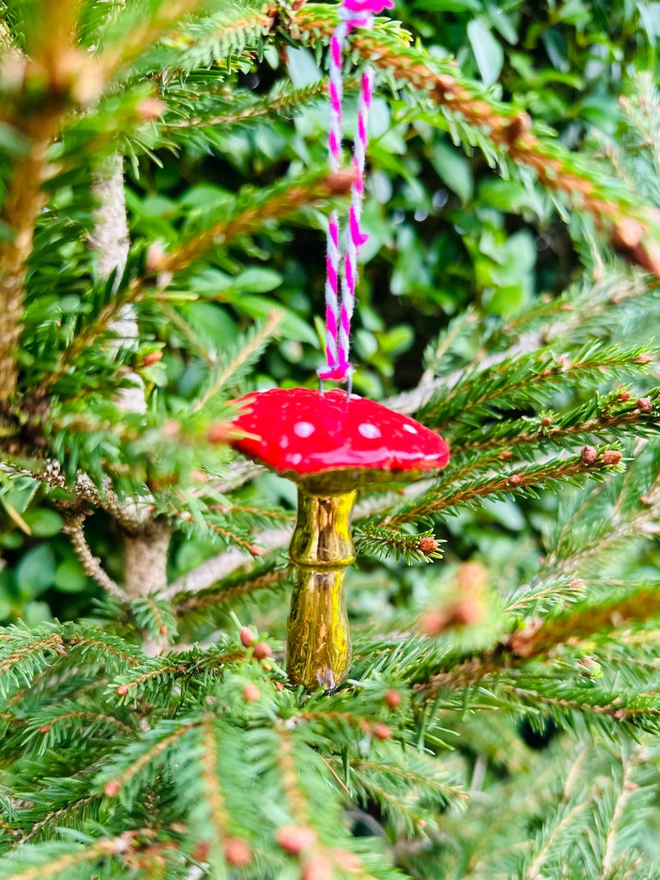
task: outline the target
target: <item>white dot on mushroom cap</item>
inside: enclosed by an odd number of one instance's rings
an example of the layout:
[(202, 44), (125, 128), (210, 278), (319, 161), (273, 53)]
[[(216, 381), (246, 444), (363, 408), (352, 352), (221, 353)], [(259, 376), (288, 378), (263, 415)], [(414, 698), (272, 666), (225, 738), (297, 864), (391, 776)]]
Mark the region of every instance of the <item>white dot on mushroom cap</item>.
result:
[(409, 432), (407, 433), (416, 434), (418, 433), (416, 428), (412, 425), (408, 424), (404, 424), (403, 426), (403, 430)]
[(358, 426), (358, 431), (361, 435), (367, 439), (376, 439), (381, 438), (382, 434), (380, 430), (377, 426), (367, 423), (363, 423)]
[(300, 453), (296, 453), (288, 457), (291, 464), (296, 465), (300, 463), (302, 459), (302, 455)]
[(285, 435), (283, 436), (282, 436), (279, 442), (279, 445), (281, 449), (285, 449), (289, 446), (289, 441), (288, 437)]
[(293, 430), (296, 435), (301, 438), (306, 438), (310, 436), (315, 431), (315, 427), (310, 422), (302, 421), (295, 424)]

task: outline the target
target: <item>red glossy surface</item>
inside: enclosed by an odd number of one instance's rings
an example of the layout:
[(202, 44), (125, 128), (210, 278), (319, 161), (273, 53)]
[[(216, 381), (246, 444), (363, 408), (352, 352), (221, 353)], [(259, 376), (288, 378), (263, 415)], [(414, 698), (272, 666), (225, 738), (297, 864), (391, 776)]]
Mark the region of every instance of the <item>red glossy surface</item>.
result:
[(297, 388), (289, 390), (275, 389), (246, 395), (237, 402), (242, 412), (233, 424), (259, 439), (248, 437), (232, 441), (232, 445), (241, 452), (280, 472), (294, 472), (301, 476), (343, 469), (402, 471), (438, 470), (444, 467), (449, 459), (449, 448), (441, 437), (410, 417), (394, 412), (375, 402), (352, 394), (347, 403), (345, 392), (337, 389), (321, 394), (315, 390)]

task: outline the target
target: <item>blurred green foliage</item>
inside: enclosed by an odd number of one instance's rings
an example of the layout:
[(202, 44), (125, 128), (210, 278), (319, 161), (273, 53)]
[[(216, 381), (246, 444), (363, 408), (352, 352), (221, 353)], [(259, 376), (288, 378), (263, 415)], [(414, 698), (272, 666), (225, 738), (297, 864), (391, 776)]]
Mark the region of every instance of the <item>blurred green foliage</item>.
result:
[[(523, 181), (501, 179), (478, 152), (469, 157), (455, 145), (437, 117), (411, 123), (406, 101), (376, 98), (372, 116), (365, 226), (368, 232), (354, 333), (355, 389), (377, 400), (418, 383), (425, 349), (453, 315), (470, 305), (488, 314), (509, 314), (536, 297), (560, 292), (578, 273), (579, 261), (569, 233), (548, 195)], [(594, 129), (611, 136), (618, 129), (619, 97), (634, 70), (655, 68), (660, 28), (660, 3), (605, 0), (536, 3), (513, 0), (498, 5), (490, 0), (397, 0), (393, 14), (435, 54), (451, 53), (462, 70), (555, 131), (569, 148), (578, 148)], [(155, 345), (170, 343), (163, 361), (141, 370), (145, 381), (164, 389), (172, 406), (195, 395), (203, 378), (202, 364), (275, 305), (286, 310), (279, 341), (269, 347), (255, 378), (260, 386), (310, 383), (321, 360), (324, 215), (307, 210), (305, 226), (290, 225), (256, 238), (195, 272), (186, 285), (200, 295), (176, 313), (166, 307), (146, 314)], [(173, 240), (182, 228), (193, 229), (223, 197), (247, 183), (260, 188), (279, 179), (290, 166), (301, 170), (326, 155), (327, 104), (321, 100), (296, 109), (291, 118), (218, 126), (209, 150), (207, 135), (197, 143), (192, 129), (182, 139), (173, 127), (171, 147), (143, 155), (128, 166), (127, 200), (132, 236)], [(48, 492), (28, 480), (1, 497), (5, 508), (0, 516), (0, 619), (25, 617), (31, 624), (54, 614), (68, 618), (83, 613), (98, 590), (82, 572)], [(478, 550), (495, 564), (532, 568), (538, 552), (538, 536), (548, 529), (558, 502), (550, 496), (525, 507), (511, 501), (488, 503), (482, 512), (465, 512), (450, 522), (453, 551), (463, 560)], [(244, 65), (233, 74), (237, 86), (264, 95), (284, 76), (303, 88), (320, 78), (315, 59), (307, 49), (290, 49), (287, 60), (268, 50), (263, 61)], [(121, 572), (120, 540), (100, 514), (89, 521), (88, 539), (110, 574)], [(180, 541), (172, 558), (172, 576), (193, 567), (212, 551), (207, 542)], [(259, 480), (260, 494), (293, 504), (289, 487), (275, 477)], [(399, 588), (405, 592), (431, 575), (399, 568)], [(199, 358), (177, 356), (177, 337), (193, 342)], [(355, 96), (348, 91), (346, 132), (354, 128)]]

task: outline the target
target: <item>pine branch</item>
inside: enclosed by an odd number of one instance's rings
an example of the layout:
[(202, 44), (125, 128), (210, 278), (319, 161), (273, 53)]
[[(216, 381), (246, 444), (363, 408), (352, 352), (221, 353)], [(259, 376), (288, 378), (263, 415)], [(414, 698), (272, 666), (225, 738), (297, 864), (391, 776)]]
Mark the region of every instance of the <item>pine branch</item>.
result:
[[(416, 89), (425, 91), (433, 101), (480, 132), (494, 145), (496, 153), (508, 156), (515, 162), (532, 168), (541, 183), (570, 197), (579, 209), (587, 211), (610, 232), (613, 245), (629, 259), (655, 275), (660, 275), (660, 253), (654, 240), (658, 225), (649, 209), (635, 202), (634, 195), (620, 188), (613, 188), (606, 175), (578, 159), (558, 143), (542, 140), (531, 131), (532, 123), (528, 115), (502, 104), (493, 104), (484, 93), (460, 78), (452, 65), (434, 58), (423, 50), (409, 45), (400, 31), (380, 19), (373, 31), (356, 30), (351, 40), (351, 46), (363, 59)], [(328, 41), (338, 22), (336, 8), (321, 4), (304, 7), (292, 14), (287, 30), (291, 37), (306, 44)]]
[(197, 612), (207, 608), (219, 606), (229, 601), (249, 595), (258, 590), (277, 585), (290, 579), (292, 572), (291, 566), (285, 566), (260, 574), (252, 572), (249, 576), (235, 584), (227, 586), (221, 584), (220, 588), (208, 591), (202, 591), (181, 602), (175, 606), (178, 613), (184, 614), (190, 612)]
[[(156, 297), (169, 283), (173, 274), (182, 271), (213, 248), (221, 244), (226, 245), (236, 238), (250, 233), (268, 221), (281, 218), (306, 205), (324, 201), (334, 196), (348, 193), (353, 177), (352, 172), (329, 176), (325, 173), (312, 175), (307, 179), (292, 185), (288, 182), (255, 193), (251, 190), (249, 198), (246, 192), (236, 200), (234, 214), (193, 236), (186, 242), (171, 252), (152, 259), (150, 265), (150, 275), (128, 280), (118, 289), (114, 298), (104, 306), (94, 319), (81, 327), (71, 343), (60, 355), (60, 367), (43, 378), (39, 394), (45, 394), (117, 319), (122, 309), (146, 296)], [(248, 200), (251, 206), (243, 207)]]
[(626, 369), (642, 369), (652, 360), (640, 346), (624, 350), (617, 346), (606, 346), (601, 343), (592, 343), (571, 357), (564, 356), (558, 359), (546, 351), (537, 351), (500, 362), (495, 368), (466, 375), (463, 380), (449, 389), (438, 391), (420, 411), (419, 419), (439, 430), (443, 430), (455, 420), (470, 422), (476, 418), (491, 415), (495, 409), (514, 409), (527, 406), (532, 402), (540, 403), (551, 395), (558, 383), (585, 382), (595, 378), (602, 382), (604, 374), (619, 375)]
[[(190, 128), (223, 127), (250, 122), (274, 114), (281, 114), (294, 111), (318, 98), (326, 95), (328, 87), (328, 78), (323, 78), (303, 88), (295, 88), (287, 83), (280, 83), (264, 99), (256, 100), (251, 96), (244, 106), (231, 109), (224, 113), (206, 116), (186, 116), (175, 122), (168, 122), (163, 125), (163, 131), (173, 134)], [(349, 92), (358, 88), (358, 81), (354, 78), (348, 78), (344, 84), (344, 91)]]
[(474, 505), (479, 499), (487, 497), (501, 498), (510, 493), (536, 496), (535, 488), (542, 485), (556, 486), (559, 482), (579, 483), (581, 479), (587, 476), (601, 481), (607, 474), (620, 471), (621, 453), (608, 447), (599, 447), (592, 461), (579, 456), (552, 459), (544, 463), (531, 465), (508, 473), (479, 478), (470, 483), (455, 488), (447, 494), (438, 496), (436, 486), (410, 501), (407, 505), (396, 510), (383, 521), (383, 525), (395, 527), (404, 523), (417, 521), (432, 514), (451, 511), (457, 507)]
[(263, 324), (257, 324), (247, 337), (242, 337), (232, 350), (214, 370), (207, 383), (206, 387), (193, 406), (194, 411), (198, 411), (205, 407), (207, 403), (220, 393), (230, 380), (236, 383), (257, 360), (263, 351), (267, 343), (276, 332), (284, 316), (283, 312), (274, 310)]

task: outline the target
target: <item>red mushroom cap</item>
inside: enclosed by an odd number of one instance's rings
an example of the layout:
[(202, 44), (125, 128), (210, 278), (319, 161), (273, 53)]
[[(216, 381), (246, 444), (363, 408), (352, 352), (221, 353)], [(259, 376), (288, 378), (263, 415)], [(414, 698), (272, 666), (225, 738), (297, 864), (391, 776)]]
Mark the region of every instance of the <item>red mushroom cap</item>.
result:
[(398, 479), (414, 479), (419, 473), (444, 468), (449, 460), (449, 447), (439, 435), (407, 416), (392, 411), (380, 404), (353, 394), (347, 401), (345, 392), (336, 389), (321, 395), (318, 391), (302, 388), (276, 389), (249, 394), (237, 401), (240, 413), (234, 422), (236, 428), (250, 435), (232, 440), (232, 444), (237, 450), (289, 478), (304, 483), (314, 491), (343, 491), (369, 482)]

